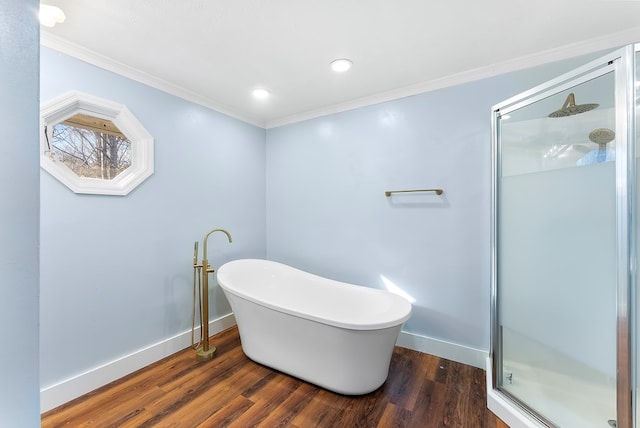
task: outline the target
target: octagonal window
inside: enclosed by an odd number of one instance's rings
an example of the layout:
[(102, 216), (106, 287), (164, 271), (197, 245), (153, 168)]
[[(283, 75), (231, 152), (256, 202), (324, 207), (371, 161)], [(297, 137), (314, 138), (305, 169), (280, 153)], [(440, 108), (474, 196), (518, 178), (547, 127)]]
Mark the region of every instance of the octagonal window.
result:
[(118, 195), (126, 195), (153, 173), (153, 139), (126, 107), (113, 102), (77, 92), (72, 92), (43, 104), (41, 108), (41, 118), (43, 129), (41, 164), (43, 168), (76, 193), (84, 193)]
[(77, 114), (54, 126), (52, 132), (51, 141), (51, 153), (54, 158), (59, 160), (79, 177), (93, 178), (105, 180), (112, 180), (131, 165), (131, 143), (121, 131), (110, 121), (82, 114)]

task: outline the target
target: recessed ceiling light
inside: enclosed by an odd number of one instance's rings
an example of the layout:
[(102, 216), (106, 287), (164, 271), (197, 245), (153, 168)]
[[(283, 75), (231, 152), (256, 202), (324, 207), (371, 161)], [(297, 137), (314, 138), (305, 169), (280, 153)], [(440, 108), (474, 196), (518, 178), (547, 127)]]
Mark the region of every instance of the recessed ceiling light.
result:
[(333, 61), (330, 64), (332, 70), (339, 73), (347, 71), (352, 67), (353, 63), (351, 60), (347, 59), (337, 59)]
[(259, 88), (252, 90), (252, 93), (254, 97), (259, 99), (263, 99), (267, 98), (270, 94), (270, 92), (265, 89)]
[(47, 27), (54, 27), (58, 23), (62, 23), (65, 21), (66, 17), (63, 11), (59, 8), (51, 5), (41, 4), (39, 12), (39, 19), (41, 24)]

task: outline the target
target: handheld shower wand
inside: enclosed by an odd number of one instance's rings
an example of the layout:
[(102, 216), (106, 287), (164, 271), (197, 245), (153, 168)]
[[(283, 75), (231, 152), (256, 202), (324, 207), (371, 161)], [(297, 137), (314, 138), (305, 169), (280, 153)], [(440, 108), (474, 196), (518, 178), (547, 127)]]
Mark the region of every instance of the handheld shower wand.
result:
[(193, 268), (193, 293), (192, 316), (191, 343), (192, 348), (195, 350), (199, 347), (202, 342), (202, 329), (200, 332), (200, 336), (197, 344), (195, 341), (195, 331), (196, 309), (198, 306), (198, 314), (200, 321), (202, 318), (201, 273), (202, 264), (198, 264), (198, 250), (199, 242), (195, 241), (194, 245)]
[[(209, 345), (209, 318), (208, 295), (208, 278), (209, 274), (215, 271), (209, 264), (207, 257), (207, 243), (209, 236), (215, 232), (221, 232), (227, 235), (229, 243), (233, 242), (231, 236), (225, 229), (214, 229), (206, 233), (203, 242), (203, 258), (201, 263), (197, 263), (198, 251), (198, 241), (194, 246), (194, 291), (196, 286), (196, 279), (197, 273), (200, 273), (200, 287), (201, 291), (200, 303), (201, 311), (200, 315), (201, 329), (201, 340), (196, 352), (196, 359), (199, 361), (207, 361), (213, 358), (215, 354), (216, 348)], [(195, 290), (194, 292), (194, 309), (195, 307)]]
[(199, 242), (197, 241), (195, 241), (194, 246), (194, 252), (193, 261), (193, 265), (196, 266), (197, 262), (198, 254), (198, 250)]

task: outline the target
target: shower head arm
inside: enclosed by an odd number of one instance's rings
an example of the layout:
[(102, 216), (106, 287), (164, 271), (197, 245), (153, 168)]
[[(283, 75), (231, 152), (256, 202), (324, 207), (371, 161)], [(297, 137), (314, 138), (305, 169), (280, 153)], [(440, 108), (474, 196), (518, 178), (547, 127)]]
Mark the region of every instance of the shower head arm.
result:
[(575, 102), (575, 95), (572, 93), (570, 93), (567, 97), (563, 105), (562, 104), (561, 110), (563, 110), (569, 107), (573, 107), (576, 105)]

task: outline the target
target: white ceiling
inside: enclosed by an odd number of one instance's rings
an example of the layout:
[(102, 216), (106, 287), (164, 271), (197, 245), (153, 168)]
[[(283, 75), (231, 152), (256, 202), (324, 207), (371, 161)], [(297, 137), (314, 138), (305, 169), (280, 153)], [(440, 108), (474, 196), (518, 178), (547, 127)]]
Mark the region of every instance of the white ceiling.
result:
[[(58, 6), (66, 13), (66, 21), (53, 28), (42, 27), (42, 44), (260, 126), (269, 127), (421, 92), (432, 89), (640, 40), (640, 0), (338, 0), (45, 0), (46, 4)], [(348, 73), (336, 74), (329, 69), (331, 59), (351, 58), (355, 66)], [(257, 87), (269, 89), (271, 97), (263, 101), (252, 99), (251, 90)]]

